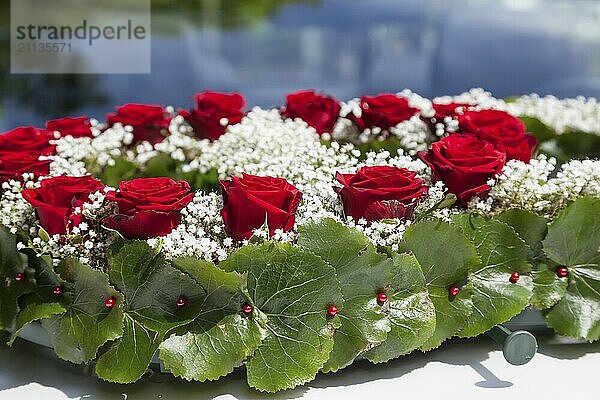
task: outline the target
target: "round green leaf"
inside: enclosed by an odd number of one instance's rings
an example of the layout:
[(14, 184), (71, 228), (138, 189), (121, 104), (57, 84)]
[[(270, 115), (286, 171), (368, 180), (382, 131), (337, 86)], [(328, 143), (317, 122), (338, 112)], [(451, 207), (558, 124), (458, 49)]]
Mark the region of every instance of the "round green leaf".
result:
[(246, 289), (246, 275), (235, 272), (225, 272), (211, 263), (191, 258), (173, 260), (173, 265), (179, 270), (188, 274), (200, 285), (205, 288), (207, 294), (198, 317), (186, 327), (186, 334), (171, 336), (160, 345), (160, 357), (165, 367), (175, 375), (188, 380), (204, 381), (217, 379), (230, 373), (255, 351), (260, 344), (264, 331), (260, 324), (260, 313), (254, 313), (250, 316), (243, 316), (240, 311), (243, 303), (249, 301)]
[[(141, 377), (146, 370), (160, 344), (171, 330), (189, 323), (199, 315), (206, 296), (206, 290), (185, 273), (178, 270), (166, 262), (163, 255), (159, 254), (144, 241), (124, 241), (120, 240), (111, 245), (108, 252), (109, 260), (109, 279), (125, 295), (124, 314), (124, 323), (125, 327), (122, 338), (114, 342), (98, 359), (95, 373), (102, 379), (113, 382), (124, 383), (134, 382)], [(176, 305), (178, 297), (184, 297), (187, 301), (186, 307), (181, 308)]]
[(375, 248), (363, 234), (331, 219), (324, 219), (318, 222), (313, 222), (299, 228), (298, 244), (318, 255), (335, 268), (345, 302), (344, 309), (338, 313), (341, 324), (334, 334), (334, 346), (329, 359), (323, 368), (323, 372), (334, 372), (351, 364), (359, 354), (386, 340), (387, 332), (391, 329), (390, 324), (377, 300), (377, 294), (390, 288), (393, 278), (393, 262), (384, 255), (376, 252)]
[(496, 219), (507, 224), (513, 228), (519, 236), (528, 245), (531, 250), (529, 260), (534, 267), (546, 258), (542, 250), (542, 241), (546, 236), (548, 228), (547, 226), (548, 220), (529, 211), (521, 209), (510, 209), (501, 213)]
[(260, 245), (247, 245), (232, 254), (220, 266), (227, 271), (247, 272), (248, 276), (248, 291), (253, 304), (269, 318), (266, 324), (267, 335), (252, 357), (248, 361), (246, 365), (249, 385), (261, 391), (273, 392), (298, 386), (313, 379), (327, 360), (333, 347), (333, 326), (326, 317), (327, 306), (334, 305), (343, 310), (343, 299), (334, 269), (321, 258), (307, 250), (289, 245), (266, 242)]
[[(436, 324), (434, 334), (421, 346), (421, 350), (429, 350), (438, 346), (446, 339), (456, 334), (467, 324), (468, 318), (473, 310), (473, 304), (471, 300), (472, 288), (467, 279), (470, 269), (476, 267), (480, 261), (475, 248), (467, 239), (459, 227), (451, 225), (440, 220), (429, 220), (415, 223), (408, 227), (404, 235), (404, 239), (407, 249), (411, 250), (421, 266), (427, 285), (429, 295), (435, 307), (436, 317)], [(462, 285), (460, 293), (456, 296), (449, 296), (448, 290), (451, 285)]]
[[(473, 312), (469, 317), (467, 325), (459, 332), (459, 336), (468, 337), (476, 336), (487, 331), (497, 324), (503, 323), (519, 313), (528, 306), (532, 291), (532, 279), (528, 274), (531, 270), (531, 266), (528, 261), (531, 251), (525, 242), (520, 238), (512, 227), (500, 221), (469, 214), (458, 214), (453, 217), (453, 221), (460, 227), (476, 248), (481, 261), (477, 267), (471, 271), (469, 278), (473, 286)], [(518, 272), (522, 275), (516, 283), (512, 283), (508, 280), (513, 272)]]
[(413, 255), (405, 254), (396, 254), (394, 258), (394, 277), (388, 295), (388, 301), (384, 308), (391, 329), (388, 333), (386, 341), (363, 354), (365, 358), (374, 363), (386, 362), (392, 359), (409, 353), (418, 348), (434, 334), (436, 321), (435, 308), (428, 294), (425, 279), (417, 261)]
[[(56, 353), (60, 358), (76, 363), (85, 363), (95, 358), (99, 347), (108, 341), (119, 337), (123, 334), (122, 312), (123, 296), (109, 284), (107, 275), (102, 272), (85, 265), (74, 259), (64, 259), (56, 270), (60, 276), (69, 286), (69, 290), (63, 294), (66, 312), (42, 320), (42, 325), (49, 335)], [(105, 300), (111, 296), (116, 300), (116, 304), (111, 310), (105, 306)]]
[(549, 258), (560, 265), (568, 267), (569, 271), (568, 280), (566, 295), (551, 308), (545, 312), (546, 322), (560, 334), (594, 341), (600, 339), (600, 199), (583, 197), (579, 199), (562, 211), (549, 227), (548, 234), (543, 243), (544, 251)]
[[(33, 292), (36, 286), (32, 280), (33, 271), (26, 267), (21, 256), (16, 247), (16, 236), (9, 233), (6, 228), (0, 226), (0, 330), (10, 328), (13, 326), (18, 310), (18, 298), (24, 294)], [(16, 281), (14, 278), (17, 273), (25, 273), (26, 277), (25, 281)]]

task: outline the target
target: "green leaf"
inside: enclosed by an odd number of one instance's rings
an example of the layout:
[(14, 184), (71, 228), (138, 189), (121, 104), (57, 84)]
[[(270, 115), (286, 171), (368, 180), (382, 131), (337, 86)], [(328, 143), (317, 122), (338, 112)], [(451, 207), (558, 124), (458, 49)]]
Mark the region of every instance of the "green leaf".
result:
[[(470, 316), (467, 324), (458, 334), (463, 337), (473, 337), (487, 331), (496, 325), (505, 322), (519, 313), (528, 306), (532, 291), (532, 278), (525, 274), (531, 271), (531, 265), (527, 262), (531, 251), (525, 242), (520, 238), (512, 227), (498, 220), (489, 219), (473, 214), (458, 214), (453, 216), (453, 221), (458, 224), (477, 249), (481, 262), (470, 274), (469, 278), (473, 286), (473, 295), (472, 299), (474, 310)], [(515, 284), (508, 281), (514, 271), (521, 273), (520, 279)]]
[[(21, 256), (16, 247), (16, 236), (12, 234), (4, 227), (0, 227), (0, 330), (7, 329), (13, 325), (18, 311), (18, 304), (17, 299), (23, 294), (32, 292), (35, 287), (32, 281), (32, 271), (26, 267)], [(26, 277), (24, 281), (16, 281), (15, 277), (17, 273), (25, 273)]]
[[(74, 259), (64, 259), (57, 268), (59, 275), (69, 286), (68, 290), (62, 295), (66, 312), (42, 320), (42, 325), (49, 335), (56, 353), (60, 358), (79, 364), (87, 362), (95, 358), (99, 347), (108, 341), (119, 337), (123, 334), (122, 315), (123, 296), (109, 285), (106, 274), (80, 263)], [(110, 297), (116, 299), (116, 304), (111, 310), (105, 306), (105, 300)]]
[(240, 366), (247, 357), (253, 354), (260, 344), (264, 331), (260, 324), (258, 312), (246, 317), (240, 312), (242, 305), (249, 300), (246, 288), (246, 275), (235, 272), (225, 272), (211, 263), (191, 258), (173, 260), (173, 265), (179, 270), (188, 274), (208, 292), (200, 314), (187, 328), (185, 334), (171, 336), (160, 345), (160, 357), (164, 364), (174, 375), (189, 380), (205, 381), (217, 379), (230, 373), (235, 367)]
[(525, 123), (528, 132), (534, 135), (540, 142), (544, 142), (552, 139), (557, 136), (556, 132), (551, 128), (539, 120), (538, 118), (529, 116), (522, 116), (518, 118)]
[[(408, 249), (412, 251), (421, 266), (427, 285), (429, 295), (435, 307), (436, 315), (436, 323), (435, 332), (420, 348), (425, 351), (439, 346), (443, 341), (459, 332), (467, 323), (469, 316), (472, 312), (473, 304), (471, 300), (472, 292), (471, 286), (467, 279), (470, 269), (476, 267), (480, 261), (475, 248), (467, 239), (460, 228), (439, 220), (429, 220), (412, 224), (407, 229), (404, 235), (404, 240)], [(451, 297), (448, 292), (450, 285), (461, 285), (461, 291), (457, 296)]]
[(567, 291), (563, 298), (545, 313), (547, 323), (560, 334), (594, 341), (600, 339), (600, 199), (585, 197), (579, 199), (562, 211), (549, 227), (548, 234), (543, 242), (544, 251), (549, 258), (560, 265), (568, 267), (569, 273), (567, 278), (568, 282)]
[(417, 260), (413, 255), (405, 254), (396, 254), (394, 258), (394, 266), (392, 286), (393, 290), (388, 294), (388, 302), (385, 308), (386, 315), (390, 322), (391, 328), (386, 341), (365, 353), (364, 356), (370, 361), (375, 363), (386, 362), (391, 359), (407, 354), (419, 347), (432, 336), (435, 330), (436, 322), (435, 307), (428, 294), (424, 277)]
[(541, 310), (551, 307), (563, 298), (567, 290), (567, 280), (557, 276), (555, 270), (546, 269), (532, 272), (534, 288), (532, 297), (530, 301), (533, 306)]
[(177, 170), (179, 162), (172, 158), (168, 153), (162, 153), (154, 157), (149, 160), (144, 167), (143, 171), (141, 174), (142, 177), (168, 177), (176, 179)]
[(334, 346), (329, 359), (323, 368), (323, 372), (334, 372), (351, 364), (359, 354), (384, 341), (387, 337), (387, 332), (391, 329), (390, 324), (377, 300), (377, 293), (388, 290), (394, 278), (392, 268), (393, 262), (384, 255), (376, 252), (375, 248), (363, 234), (331, 219), (325, 219), (319, 222), (313, 222), (298, 228), (299, 235), (298, 244), (318, 255), (335, 268), (345, 302), (344, 309), (339, 312), (341, 325), (334, 334)]
[(40, 303), (42, 304), (33, 303), (28, 305), (18, 313), (16, 320), (16, 329), (12, 334), (8, 344), (11, 345), (25, 326), (29, 323), (66, 312), (66, 309), (58, 301), (53, 303)]
[(594, 158), (600, 158), (600, 136), (595, 133), (589, 133), (571, 129), (557, 136), (557, 145), (559, 149), (558, 158), (562, 161), (566, 161), (571, 159)]
[(259, 245), (247, 245), (232, 254), (220, 265), (226, 271), (246, 272), (248, 276), (248, 291), (253, 304), (269, 319), (266, 325), (267, 335), (255, 353), (246, 364), (249, 385), (261, 391), (273, 392), (298, 386), (313, 379), (327, 360), (333, 347), (333, 322), (326, 319), (326, 311), (331, 304), (343, 309), (343, 300), (335, 270), (322, 259), (305, 249), (294, 247), (288, 244), (268, 243)]
[(22, 251), (27, 257), (28, 268), (31, 268), (34, 272), (32, 280), (36, 283), (36, 288), (35, 292), (22, 295), (19, 299), (19, 305), (21, 309), (16, 318), (16, 327), (10, 339), (9, 345), (13, 345), (12, 344), (24, 326), (34, 321), (46, 318), (63, 313), (68, 305), (68, 300), (71, 296), (58, 296), (53, 293), (55, 287), (60, 285), (64, 288), (65, 284), (55, 272), (52, 267), (52, 259), (48, 256), (40, 256), (31, 249), (27, 248)]
[(42, 256), (36, 253), (31, 249), (28, 248), (21, 251), (27, 256), (27, 265), (33, 272), (33, 280), (36, 286), (36, 291), (28, 294), (21, 297), (21, 303), (29, 304), (33, 303), (42, 304), (40, 303), (64, 302), (65, 297), (58, 297), (53, 293), (55, 286), (65, 286), (66, 282), (62, 281), (52, 267), (53, 261), (51, 257), (46, 255)]
[(205, 192), (214, 191), (219, 188), (219, 183), (218, 172), (214, 167), (204, 174), (197, 170), (193, 170), (188, 172), (180, 172), (178, 175), (178, 179), (187, 181), (190, 185), (192, 190), (196, 191), (200, 190)]
[(110, 346), (108, 350), (99, 357), (96, 364), (96, 372), (99, 377), (110, 382), (121, 383), (130, 383), (139, 379), (147, 369), (164, 336), (155, 331), (149, 329), (126, 313), (125, 312), (123, 322), (124, 327), (122, 338), (116, 341)]
[(106, 167), (102, 173), (100, 177), (101, 181), (107, 186), (118, 187), (119, 183), (123, 180), (128, 180), (133, 179), (136, 175), (137, 170), (137, 166), (134, 162), (130, 161), (125, 158), (117, 158), (114, 165)]
[(547, 226), (548, 220), (529, 211), (521, 209), (512, 209), (502, 212), (497, 218), (498, 220), (507, 224), (512, 227), (531, 249), (531, 253), (528, 260), (535, 266), (545, 260), (545, 256), (542, 250), (542, 241), (545, 237), (547, 233)]
[[(176, 327), (184, 325), (192, 321), (199, 314), (206, 296), (206, 290), (195, 282), (192, 278), (178, 270), (165, 261), (164, 256), (153, 249), (144, 241), (117, 241), (111, 245), (108, 251), (110, 268), (108, 274), (111, 283), (125, 295), (125, 312), (148, 328), (158, 332), (165, 333)], [(187, 305), (181, 309), (176, 304), (179, 297), (184, 297), (187, 301)]]
[[(107, 351), (98, 358), (96, 373), (102, 379), (113, 382), (126, 383), (135, 381), (143, 375), (152, 359), (154, 352), (166, 336), (172, 329), (190, 323), (200, 312), (207, 292), (189, 276), (176, 269), (166, 262), (162, 254), (158, 254), (145, 241), (124, 241), (120, 240), (113, 243), (108, 249), (109, 269), (109, 279), (125, 296), (124, 310), (125, 314), (125, 330), (122, 338), (114, 342)], [(179, 297), (184, 297), (188, 304), (182, 308), (176, 306)], [(135, 344), (141, 343), (142, 347)]]
[(390, 136), (384, 140), (379, 140), (376, 138), (365, 143), (363, 143), (357, 146), (357, 149), (361, 151), (361, 159), (365, 158), (367, 153), (372, 151), (378, 153), (385, 150), (389, 152), (393, 156), (398, 155), (398, 150), (403, 149), (403, 147), (400, 140), (394, 136)]

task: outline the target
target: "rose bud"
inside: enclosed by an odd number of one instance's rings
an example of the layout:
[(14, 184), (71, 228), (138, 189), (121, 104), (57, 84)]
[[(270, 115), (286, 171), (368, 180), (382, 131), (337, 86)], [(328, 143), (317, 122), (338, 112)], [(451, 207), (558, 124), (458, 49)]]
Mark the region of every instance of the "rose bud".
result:
[(104, 188), (104, 185), (98, 180), (89, 175), (79, 177), (67, 176), (58, 176), (42, 180), (38, 188), (27, 188), (22, 191), (23, 198), (29, 202), (35, 208), (40, 224), (50, 235), (67, 233), (67, 228), (70, 224), (70, 217), (75, 207), (88, 200), (89, 195)]
[(313, 128), (320, 134), (327, 133), (331, 133), (338, 119), (340, 110), (340, 104), (335, 98), (317, 93), (312, 90), (308, 90), (288, 94), (286, 98), (286, 106), (282, 111), (282, 115), (289, 118), (300, 118)]
[(356, 220), (363, 218), (369, 221), (397, 218), (403, 220), (410, 219), (417, 204), (428, 192), (428, 188), (422, 179), (416, 177), (416, 173), (403, 168), (387, 166), (362, 167), (356, 174), (337, 174), (335, 179), (344, 186), (336, 188), (343, 204), (345, 214), (351, 216)]
[(89, 119), (83, 115), (79, 117), (66, 117), (58, 119), (50, 120), (46, 122), (46, 129), (53, 131), (58, 131), (63, 136), (71, 136), (75, 138), (86, 137), (92, 138), (91, 125)]
[(191, 125), (197, 137), (208, 139), (212, 141), (217, 139), (225, 133), (227, 125), (231, 125), (239, 123), (244, 115), (243, 109), (245, 105), (245, 99), (238, 93), (224, 93), (207, 91), (199, 93), (194, 96), (197, 104), (196, 108), (190, 111), (180, 111), (180, 115)]
[(168, 133), (168, 128), (171, 118), (162, 106), (155, 105), (135, 104), (127, 104), (118, 107), (116, 113), (108, 114), (107, 118), (109, 125), (120, 123), (124, 126), (128, 125), (133, 127), (134, 142), (147, 141), (153, 144), (161, 142)]
[(261, 177), (243, 173), (243, 178), (235, 177), (228, 181), (220, 181), (224, 204), (221, 213), (226, 226), (227, 233), (235, 240), (249, 239), (252, 235), (254, 230), (267, 223), (271, 237), (276, 229), (281, 229), (285, 232), (293, 228), (295, 221), (295, 213), (301, 201), (302, 193), (285, 179), (273, 177)]
[(417, 156), (432, 169), (434, 180), (443, 182), (451, 193), (456, 195), (460, 204), (465, 205), (473, 196), (487, 193), (491, 187), (486, 182), (501, 172), (506, 160), (506, 154), (496, 149), (492, 144), (473, 135), (452, 134), (435, 143), (428, 152), (420, 152)]
[(491, 143), (499, 150), (506, 153), (507, 160), (516, 159), (526, 162), (530, 161), (532, 154), (537, 143), (537, 139), (533, 136), (527, 133), (525, 124), (519, 119), (503, 111), (495, 110), (483, 110), (479, 111), (467, 111), (458, 116), (459, 128), (459, 133), (471, 133)]
[(401, 122), (405, 121), (418, 114), (420, 110), (410, 106), (406, 98), (393, 94), (382, 94), (375, 96), (363, 96), (360, 100), (361, 116), (358, 117), (353, 114), (349, 114), (349, 118), (362, 130), (369, 128), (377, 127), (386, 130), (397, 125)]
[(103, 219), (102, 224), (108, 228), (116, 230), (124, 237), (128, 239), (147, 239), (166, 235), (179, 225), (181, 218), (180, 211), (192, 201), (195, 193), (190, 193), (190, 185), (185, 181), (175, 181), (169, 178), (141, 178), (120, 182), (119, 190), (106, 193), (106, 200), (118, 203), (118, 214)]

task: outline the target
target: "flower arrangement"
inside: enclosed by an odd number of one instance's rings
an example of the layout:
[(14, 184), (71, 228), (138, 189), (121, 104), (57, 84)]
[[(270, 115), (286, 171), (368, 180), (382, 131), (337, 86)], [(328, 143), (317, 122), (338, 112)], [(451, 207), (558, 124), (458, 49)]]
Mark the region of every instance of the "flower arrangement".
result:
[(289, 94), (284, 108), (246, 110), (242, 95), (211, 92), (198, 93), (191, 111), (153, 105), (125, 104), (107, 116), (106, 123), (80, 116), (49, 121), (44, 129), (23, 126), (0, 135), (0, 329), (11, 330), (11, 344), (26, 325), (38, 321), (48, 334), (58, 357), (78, 364), (94, 362), (98, 378), (126, 384), (140, 379), (157, 353), (165, 368), (180, 378), (199, 381), (215, 380), (245, 364), (249, 386), (268, 393), (291, 388), (312, 380), (318, 372), (338, 372), (360, 357), (379, 364), (414, 351), (435, 349), (450, 337), (474, 337), (511, 318), (530, 305), (542, 310), (548, 325), (560, 334), (592, 341), (600, 339), (600, 105), (594, 100), (528, 96), (500, 101), (479, 88), (460, 95), (429, 100), (409, 91), (342, 101), (310, 90)]

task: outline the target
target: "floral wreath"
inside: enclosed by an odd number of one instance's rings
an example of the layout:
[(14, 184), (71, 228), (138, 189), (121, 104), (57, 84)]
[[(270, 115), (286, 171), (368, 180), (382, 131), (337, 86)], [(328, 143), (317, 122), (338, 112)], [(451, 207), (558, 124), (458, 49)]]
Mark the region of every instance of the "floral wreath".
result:
[(144, 374), (156, 353), (166, 370), (187, 380), (215, 380), (245, 364), (249, 386), (270, 393), (310, 382), (318, 372), (336, 372), (360, 358), (379, 364), (417, 350), (431, 350), (450, 337), (474, 337), (508, 320), (530, 305), (542, 311), (548, 325), (560, 334), (592, 341), (600, 339), (600, 108), (595, 100), (529, 96), (500, 100), (478, 88), (460, 95), (429, 100), (409, 91), (342, 101), (311, 90), (288, 94), (284, 108), (244, 110), (245, 100), (239, 93), (197, 93), (193, 110), (182, 110), (154, 105), (126, 104), (107, 116), (106, 123), (80, 116), (48, 121), (45, 128), (20, 127), (0, 135), (0, 329), (11, 331), (10, 345), (28, 323), (41, 323), (58, 357), (78, 364), (94, 362), (97, 377), (111, 382), (132, 383)]

